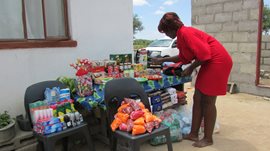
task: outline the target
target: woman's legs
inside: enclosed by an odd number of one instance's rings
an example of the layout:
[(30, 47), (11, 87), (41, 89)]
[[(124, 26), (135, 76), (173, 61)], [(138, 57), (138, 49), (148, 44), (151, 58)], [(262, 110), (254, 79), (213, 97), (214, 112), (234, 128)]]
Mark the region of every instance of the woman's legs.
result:
[(195, 89), (195, 92), (193, 96), (193, 103), (192, 118), (192, 122), (191, 131), (189, 135), (184, 137), (184, 139), (193, 140), (191, 141), (196, 141), (198, 140), (198, 136), (199, 130), (201, 124), (203, 113), (203, 107), (202, 94), (199, 90)]
[(203, 109), (204, 127), (204, 138), (194, 143), (193, 146), (198, 147), (203, 147), (208, 146), (213, 144), (213, 139), (212, 137), (215, 124), (216, 120), (216, 105), (215, 107), (216, 99), (218, 97), (214, 96), (209, 96), (202, 94)]

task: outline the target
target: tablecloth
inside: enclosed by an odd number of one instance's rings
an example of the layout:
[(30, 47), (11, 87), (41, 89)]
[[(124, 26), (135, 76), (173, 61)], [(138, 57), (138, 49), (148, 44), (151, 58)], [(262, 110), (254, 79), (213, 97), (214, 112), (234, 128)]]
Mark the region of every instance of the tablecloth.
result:
[[(169, 76), (162, 74), (162, 79), (160, 80), (149, 80), (144, 82), (140, 82), (140, 83), (146, 92), (151, 92), (156, 90), (163, 89), (174, 86), (186, 83), (186, 82), (190, 82), (192, 78), (190, 77), (189, 77)], [(78, 101), (83, 107), (89, 111), (96, 107), (99, 107), (103, 109), (107, 109), (105, 108), (104, 97), (104, 88), (105, 84), (94, 84), (94, 91), (93, 95), (85, 97), (75, 97), (75, 101)]]

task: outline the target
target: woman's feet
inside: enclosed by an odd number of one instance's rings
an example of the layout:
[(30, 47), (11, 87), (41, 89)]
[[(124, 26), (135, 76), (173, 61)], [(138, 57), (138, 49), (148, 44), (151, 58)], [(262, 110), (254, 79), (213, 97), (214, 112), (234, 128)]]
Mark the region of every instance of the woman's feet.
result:
[(185, 135), (184, 134), (183, 139), (193, 141), (198, 141), (198, 139), (199, 141), (198, 136), (191, 134), (187, 134), (189, 135)]
[(204, 138), (200, 140), (195, 142), (196, 143), (191, 144), (195, 147), (201, 148), (204, 147), (209, 146), (213, 144), (213, 141), (212, 140), (210, 141), (207, 139)]
[(200, 148), (212, 145), (213, 144), (213, 140), (211, 140), (204, 138), (200, 140), (199, 140), (198, 136), (191, 134), (187, 134), (189, 135), (185, 135), (184, 134), (183, 139), (193, 141), (194, 141), (196, 142), (192, 144), (192, 146)]

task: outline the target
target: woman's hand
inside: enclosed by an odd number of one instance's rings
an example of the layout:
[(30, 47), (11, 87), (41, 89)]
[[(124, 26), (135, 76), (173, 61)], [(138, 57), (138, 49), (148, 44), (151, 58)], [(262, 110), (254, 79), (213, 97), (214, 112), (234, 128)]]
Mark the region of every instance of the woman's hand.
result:
[(156, 57), (151, 59), (152, 64), (159, 65), (163, 63), (163, 61), (164, 63), (163, 58), (160, 58)]
[(195, 69), (199, 66), (203, 64), (204, 62), (197, 60), (195, 60), (192, 64), (185, 69), (181, 74), (181, 76), (191, 76), (192, 73), (194, 69)]
[(185, 77), (186, 76), (191, 76), (192, 72), (193, 72), (193, 68), (189, 66), (189, 67), (186, 68), (181, 74), (181, 76)]

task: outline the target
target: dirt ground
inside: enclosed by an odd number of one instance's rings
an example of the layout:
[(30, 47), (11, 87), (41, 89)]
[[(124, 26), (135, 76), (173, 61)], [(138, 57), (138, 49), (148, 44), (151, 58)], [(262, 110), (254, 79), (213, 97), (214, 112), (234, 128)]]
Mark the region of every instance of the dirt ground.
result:
[[(173, 143), (173, 147), (174, 151), (269, 151), (270, 149), (270, 108), (270, 101), (265, 101), (262, 97), (241, 93), (236, 94), (228, 94), (225, 96), (218, 97), (217, 103), (217, 107), (218, 115), (217, 119), (220, 126), (220, 131), (218, 134), (214, 134), (214, 145), (199, 149), (192, 146), (192, 142), (185, 140), (179, 142)], [(152, 146), (148, 144), (143, 144), (141, 147), (141, 151), (167, 151), (167, 145), (156, 146)], [(185, 85), (188, 97), (188, 104), (190, 107), (192, 103), (192, 97), (194, 90), (189, 83), (188, 85)], [(96, 151), (109, 151), (109, 147), (96, 141)]]

